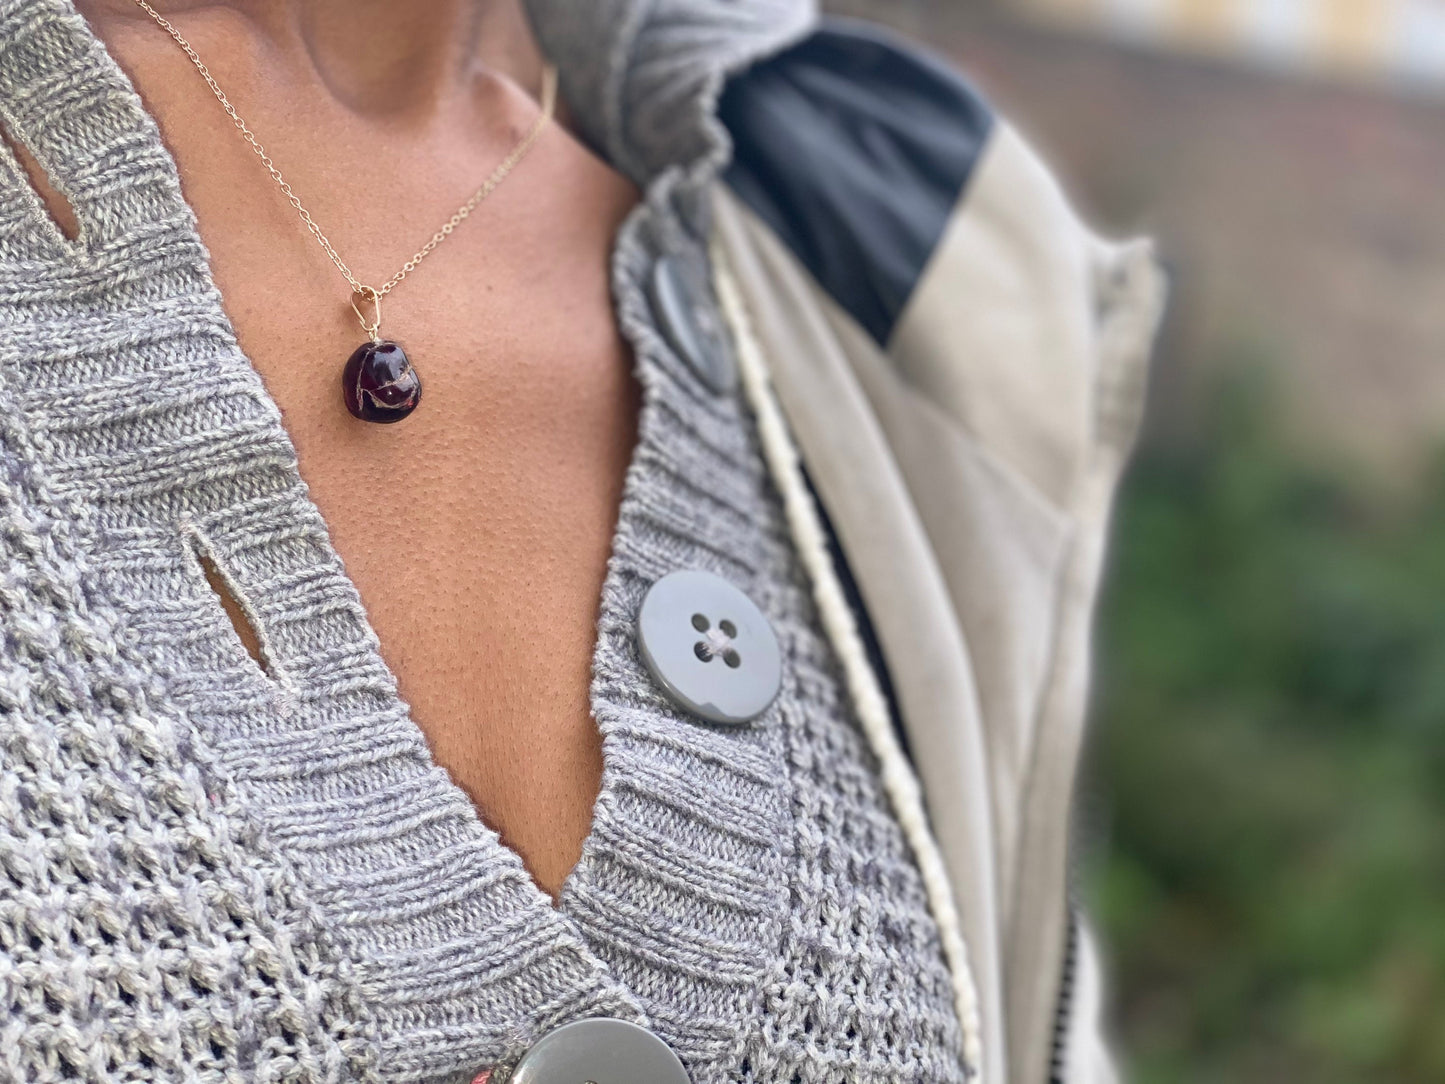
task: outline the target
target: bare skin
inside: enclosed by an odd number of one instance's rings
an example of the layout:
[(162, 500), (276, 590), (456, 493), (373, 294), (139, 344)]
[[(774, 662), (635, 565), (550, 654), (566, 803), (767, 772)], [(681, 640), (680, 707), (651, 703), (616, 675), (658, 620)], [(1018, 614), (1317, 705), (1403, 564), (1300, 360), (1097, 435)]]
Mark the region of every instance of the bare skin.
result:
[[(424, 378), (425, 394), (419, 411), (397, 426), (355, 422), (340, 403), (339, 367), (363, 338), (348, 304), (349, 290), (175, 44), (129, 0), (90, 0), (82, 9), (144, 98), (175, 158), (238, 339), (282, 411), (302, 472), (433, 755), (522, 859), (540, 887), (555, 897), (578, 858), (600, 782), (603, 759), (587, 696), (599, 595), (636, 423), (639, 396), (610, 302), (608, 262), (614, 232), (638, 197), (633, 187), (556, 126), (473, 216), (386, 300), (384, 333), (402, 341)], [(231, 3), (160, 3), (155, 6), (186, 35), (341, 253), (364, 281), (384, 282), (479, 184), (534, 119), (542, 63), (517, 0), (237, 0)]]

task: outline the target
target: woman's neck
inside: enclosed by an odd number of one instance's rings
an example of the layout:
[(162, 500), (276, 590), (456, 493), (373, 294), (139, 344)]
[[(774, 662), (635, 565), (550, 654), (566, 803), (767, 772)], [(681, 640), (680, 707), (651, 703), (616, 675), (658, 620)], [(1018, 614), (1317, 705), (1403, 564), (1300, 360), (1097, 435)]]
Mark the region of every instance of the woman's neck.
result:
[[(539, 86), (542, 61), (520, 0), (267, 0), (147, 0), (155, 10), (175, 23), (182, 33), (211, 17), (239, 16), (280, 63), (310, 69), (339, 102), (360, 113), (394, 115), (428, 110), (458, 87), (467, 84), (480, 65), (533, 90)], [(104, 24), (120, 19), (150, 19), (133, 0), (80, 0), (86, 17)]]

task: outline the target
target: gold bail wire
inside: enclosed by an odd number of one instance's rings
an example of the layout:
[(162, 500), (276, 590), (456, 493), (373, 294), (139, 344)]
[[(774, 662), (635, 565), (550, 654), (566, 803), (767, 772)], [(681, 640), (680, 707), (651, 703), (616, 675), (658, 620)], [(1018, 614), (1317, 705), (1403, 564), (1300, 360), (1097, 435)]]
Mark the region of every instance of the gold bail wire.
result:
[[(352, 292), (351, 305), (362, 327), (374, 344), (382, 341), (379, 332), (381, 321), (381, 293), (370, 286), (362, 286)], [(358, 298), (372, 305), (373, 318), (369, 323), (358, 304)]]

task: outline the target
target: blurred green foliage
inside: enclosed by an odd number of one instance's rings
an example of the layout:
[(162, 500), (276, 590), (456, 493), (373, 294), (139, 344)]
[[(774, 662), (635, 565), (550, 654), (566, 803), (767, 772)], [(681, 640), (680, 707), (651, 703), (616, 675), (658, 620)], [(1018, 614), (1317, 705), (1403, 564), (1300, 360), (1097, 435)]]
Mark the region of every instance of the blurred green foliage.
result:
[(1423, 491), (1386, 500), (1347, 471), (1304, 460), (1281, 440), (1267, 380), (1255, 370), (1222, 382), (1194, 439), (1146, 442), (1123, 494), (1104, 618), (1092, 770), (1105, 799), (1107, 843), (1087, 873), (1090, 902), (1109, 948), (1120, 1043), (1134, 1084), (1445, 1082), (1445, 457)]

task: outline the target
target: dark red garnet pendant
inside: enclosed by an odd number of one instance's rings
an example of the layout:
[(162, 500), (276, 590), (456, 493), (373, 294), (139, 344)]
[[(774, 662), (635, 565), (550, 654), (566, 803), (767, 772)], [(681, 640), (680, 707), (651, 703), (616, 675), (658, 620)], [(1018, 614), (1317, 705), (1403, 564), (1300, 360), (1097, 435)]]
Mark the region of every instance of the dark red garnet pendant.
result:
[(402, 347), (389, 339), (364, 343), (349, 357), (343, 372), (343, 389), (346, 406), (354, 417), (368, 422), (389, 423), (400, 421), (415, 409), (421, 398), (421, 380)]

